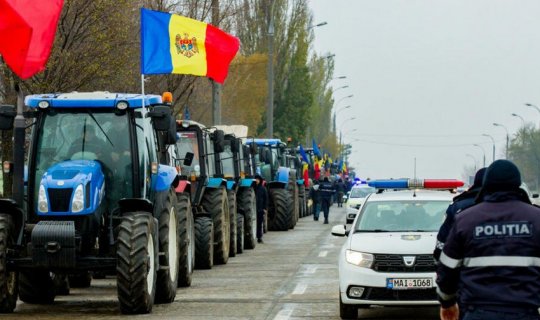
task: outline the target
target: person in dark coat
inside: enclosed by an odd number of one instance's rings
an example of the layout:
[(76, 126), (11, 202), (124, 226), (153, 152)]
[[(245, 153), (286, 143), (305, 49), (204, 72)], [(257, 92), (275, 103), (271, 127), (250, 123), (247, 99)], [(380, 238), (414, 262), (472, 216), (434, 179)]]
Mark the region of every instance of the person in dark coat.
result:
[(324, 219), (324, 224), (328, 224), (329, 212), (329, 208), (332, 202), (332, 198), (335, 192), (335, 189), (333, 185), (329, 180), (328, 177), (324, 177), (324, 181), (320, 184), (319, 189), (321, 200), (322, 210), (323, 210), (325, 221)]
[[(442, 320), (457, 320), (461, 311), (464, 313), (463, 320), (507, 319), (536, 320), (540, 319), (538, 310), (540, 303), (540, 208), (533, 206), (526, 192), (520, 188), (521, 176), (518, 168), (509, 160), (497, 160), (487, 168), (482, 187), (477, 196), (476, 204), (457, 215), (441, 254), (437, 270), (437, 293), (441, 304), (440, 315)], [(460, 307), (456, 302), (459, 295)]]
[(255, 191), (256, 195), (257, 223), (257, 235), (258, 243), (264, 243), (262, 238), (263, 236), (263, 230), (264, 216), (267, 212), (268, 208), (268, 200), (266, 188), (262, 185), (264, 180), (263, 177), (257, 174), (255, 176), (256, 184)]
[(343, 197), (346, 191), (346, 187), (342, 180), (343, 179), (339, 179), (335, 185), (335, 189), (337, 196), (337, 201), (338, 207), (343, 207)]
[(309, 192), (309, 196), (312, 201), (313, 218), (315, 222), (319, 220), (319, 216), (321, 209), (321, 205), (319, 187), (319, 181), (315, 180), (312, 185)]
[(453, 203), (447, 208), (445, 220), (441, 226), (437, 235), (437, 241), (434, 253), (434, 259), (438, 262), (445, 242), (454, 223), (456, 215), (467, 208), (476, 204), (475, 200), (479, 193), (483, 184), (483, 181), (486, 168), (480, 168), (475, 175), (473, 185), (468, 190), (453, 198)]

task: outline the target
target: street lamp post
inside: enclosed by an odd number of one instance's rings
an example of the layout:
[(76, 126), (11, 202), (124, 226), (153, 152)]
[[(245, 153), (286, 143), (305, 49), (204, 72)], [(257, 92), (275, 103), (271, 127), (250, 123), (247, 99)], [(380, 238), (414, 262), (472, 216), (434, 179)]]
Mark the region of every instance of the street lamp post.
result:
[[(335, 105), (336, 109), (338, 107), (339, 103), (345, 99), (352, 98), (353, 96), (352, 94), (344, 97), (343, 97), (339, 100), (338, 101)], [(333, 125), (334, 129), (333, 132), (337, 132), (336, 129), (336, 118), (337, 114), (338, 113), (334, 112), (334, 121)]]
[(493, 123), (494, 126), (501, 127), (505, 129), (506, 133), (506, 159), (508, 159), (508, 155), (509, 141), (509, 132), (506, 126), (503, 125), (499, 123)]
[(312, 28), (323, 26), (329, 24), (325, 21), (320, 23), (319, 23), (315, 25), (310, 26), (309, 25), (308, 30), (310, 29), (314, 29)]
[(525, 105), (531, 107), (535, 109), (540, 113), (540, 108), (537, 106), (530, 103), (525, 103)]
[(525, 121), (523, 117), (518, 114), (514, 113), (510, 114), (515, 117), (518, 117), (522, 122), (522, 127), (525, 127)]
[[(486, 135), (485, 133), (481, 135), (484, 136), (489, 137), (492, 141), (492, 162), (496, 161), (495, 160), (495, 141), (493, 137), (491, 135), (487, 134)], [(485, 165), (484, 166), (485, 168)]]
[(339, 77), (335, 77), (330, 80), (342, 79), (346, 79), (348, 77), (344, 76), (337, 76)]
[[(343, 155), (342, 144), (342, 130), (340, 130), (339, 144), (340, 148), (340, 157), (341, 159)], [(342, 126), (348, 121), (357, 119), (354, 117), (352, 117), (345, 120), (341, 123), (340, 128), (342, 128)]]
[(336, 116), (342, 111), (346, 109), (352, 108), (351, 107), (351, 105), (347, 105), (349, 106), (345, 106), (337, 110), (335, 114)]
[(333, 91), (334, 93), (341, 89), (344, 89), (350, 87), (347, 85), (345, 85), (337, 88)]
[(478, 147), (482, 150), (483, 154), (483, 167), (486, 167), (486, 156), (485, 149), (480, 145), (478, 144), (474, 144), (472, 145)]
[(268, 11), (269, 18), (267, 35), (268, 37), (268, 63), (267, 67), (268, 97), (267, 122), (267, 134), (269, 138), (273, 138), (273, 119), (274, 97), (274, 68), (273, 64), (274, 46), (274, 29), (273, 6), (273, 2), (271, 2)]
[(474, 163), (474, 170), (476, 173), (477, 169), (477, 162), (476, 158), (472, 155), (471, 154), (467, 154), (465, 155), (473, 159)]

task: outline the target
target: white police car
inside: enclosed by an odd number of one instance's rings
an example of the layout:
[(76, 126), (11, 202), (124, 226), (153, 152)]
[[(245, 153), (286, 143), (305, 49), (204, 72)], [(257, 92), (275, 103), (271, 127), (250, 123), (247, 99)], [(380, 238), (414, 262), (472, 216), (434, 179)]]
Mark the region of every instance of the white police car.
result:
[(366, 197), (371, 193), (376, 192), (375, 188), (369, 186), (368, 184), (359, 183), (354, 185), (351, 189), (346, 205), (347, 209), (346, 219), (346, 223), (352, 223), (357, 214), (359, 210), (362, 206), (365, 201)]
[[(351, 230), (346, 230), (344, 225), (333, 226), (332, 235), (348, 237), (341, 250), (339, 260), (340, 317), (344, 319), (356, 318), (358, 309), (373, 306), (434, 305), (438, 304), (436, 292), (435, 275), (436, 268), (432, 254), (436, 243), (436, 235), (445, 217), (445, 212), (454, 195), (448, 191), (424, 190), (433, 186), (437, 189), (454, 189), (464, 183), (457, 180), (433, 180), (401, 179), (371, 181), (370, 185), (378, 189), (407, 189), (399, 191), (387, 191), (369, 195), (353, 224)], [(410, 187), (423, 188), (409, 190)]]

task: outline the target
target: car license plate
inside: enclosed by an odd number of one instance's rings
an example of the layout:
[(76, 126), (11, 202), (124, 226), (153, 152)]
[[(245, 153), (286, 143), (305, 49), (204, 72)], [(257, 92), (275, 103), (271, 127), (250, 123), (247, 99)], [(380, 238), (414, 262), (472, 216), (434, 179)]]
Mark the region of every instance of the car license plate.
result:
[(433, 278), (387, 278), (387, 289), (400, 290), (414, 289), (433, 288)]

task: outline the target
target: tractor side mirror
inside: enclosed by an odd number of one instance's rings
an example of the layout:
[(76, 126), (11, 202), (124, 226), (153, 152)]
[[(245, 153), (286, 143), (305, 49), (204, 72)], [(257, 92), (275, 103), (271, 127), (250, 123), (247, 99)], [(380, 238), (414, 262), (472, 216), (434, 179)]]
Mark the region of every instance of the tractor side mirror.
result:
[[(168, 106), (155, 106), (148, 114), (152, 119), (155, 130), (160, 131), (169, 131), (173, 130), (176, 134), (176, 125), (174, 120), (172, 116), (171, 108)], [(173, 129), (170, 128), (173, 127)]]
[(253, 156), (257, 154), (258, 152), (258, 147), (256, 143), (254, 142), (249, 145), (250, 149), (251, 156), (252, 154)]
[(264, 152), (263, 150), (265, 160), (264, 162), (268, 164), (272, 164), (271, 161), (272, 159), (272, 155), (270, 150), (268, 149), (264, 149)]
[(194, 153), (190, 152), (187, 152), (184, 157), (183, 165), (186, 166), (191, 166), (192, 163), (194, 158)]
[(235, 138), (236, 139), (231, 140), (231, 151), (234, 153), (238, 153), (240, 150), (240, 145), (239, 140)]
[(16, 111), (14, 106), (10, 105), (1, 105), (0, 108), (0, 130), (8, 130), (13, 128), (14, 123), (14, 119), (16, 115)]
[(224, 132), (221, 130), (215, 130), (213, 134), (214, 134), (214, 150), (216, 153), (220, 153), (224, 151)]

